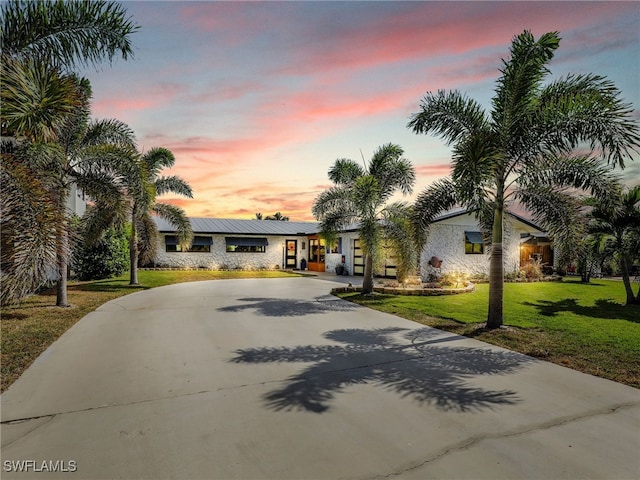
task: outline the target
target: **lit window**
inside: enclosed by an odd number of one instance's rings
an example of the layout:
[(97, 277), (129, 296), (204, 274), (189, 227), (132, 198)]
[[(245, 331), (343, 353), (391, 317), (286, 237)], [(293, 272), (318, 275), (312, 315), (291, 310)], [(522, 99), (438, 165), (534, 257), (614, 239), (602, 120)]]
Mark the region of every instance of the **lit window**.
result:
[(177, 235), (167, 235), (165, 238), (165, 242), (166, 252), (181, 252), (183, 251), (197, 253), (207, 253), (211, 251), (212, 237), (202, 236), (195, 236), (193, 239), (192, 246), (184, 251), (179, 243)]
[(226, 252), (231, 253), (265, 253), (268, 242), (267, 238), (241, 237), (225, 237), (226, 245)]
[(465, 254), (484, 254), (484, 240), (481, 232), (465, 231)]

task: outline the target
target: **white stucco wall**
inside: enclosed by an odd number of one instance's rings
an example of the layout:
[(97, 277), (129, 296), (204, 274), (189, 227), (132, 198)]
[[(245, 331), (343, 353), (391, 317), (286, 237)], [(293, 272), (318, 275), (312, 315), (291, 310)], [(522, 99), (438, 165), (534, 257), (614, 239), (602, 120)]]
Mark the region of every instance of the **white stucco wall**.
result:
[[(420, 259), (421, 275), (424, 279), (434, 272), (447, 273), (458, 271), (473, 274), (489, 274), (489, 245), (485, 245), (485, 254), (465, 254), (465, 231), (480, 231), (479, 226), (472, 215), (462, 215), (433, 224), (430, 229), (427, 242)], [(508, 216), (508, 221), (505, 226), (503, 245), (504, 265), (505, 273), (519, 271), (520, 255), (519, 249), (520, 232), (538, 231)], [(433, 255), (442, 260), (442, 266), (440, 270), (434, 269), (428, 263)]]
[[(165, 241), (165, 234), (160, 234), (158, 252), (155, 265), (161, 267), (184, 268), (203, 268), (215, 270), (222, 269), (240, 269), (244, 270), (261, 269), (282, 269), (284, 265), (284, 249), (286, 240), (297, 240), (297, 269), (300, 265), (300, 260), (307, 257), (308, 241), (305, 237), (266, 236), (268, 243), (265, 253), (238, 253), (226, 252), (226, 245), (225, 236), (243, 237), (240, 235), (215, 235), (197, 234), (201, 236), (212, 236), (213, 243), (209, 252), (166, 252)], [(248, 237), (265, 237), (265, 235), (247, 236)], [(305, 250), (301, 250), (304, 242)]]

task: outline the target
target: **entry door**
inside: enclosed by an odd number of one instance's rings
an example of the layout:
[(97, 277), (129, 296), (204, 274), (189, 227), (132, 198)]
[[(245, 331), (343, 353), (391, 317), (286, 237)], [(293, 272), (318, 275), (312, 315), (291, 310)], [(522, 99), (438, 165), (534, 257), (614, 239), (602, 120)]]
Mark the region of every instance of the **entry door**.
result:
[(298, 268), (297, 261), (297, 240), (286, 240), (286, 268), (292, 268), (290, 269)]
[(361, 248), (359, 239), (353, 239), (353, 263), (354, 275), (363, 276), (364, 272), (365, 260), (363, 252)]

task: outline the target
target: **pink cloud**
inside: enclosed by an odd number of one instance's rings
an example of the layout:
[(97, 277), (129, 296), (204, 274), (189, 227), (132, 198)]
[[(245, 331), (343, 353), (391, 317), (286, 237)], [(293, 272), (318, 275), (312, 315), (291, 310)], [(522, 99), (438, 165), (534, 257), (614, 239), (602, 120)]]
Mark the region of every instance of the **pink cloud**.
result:
[[(347, 69), (354, 70), (392, 64), (409, 60), (413, 61), (447, 55), (458, 55), (487, 48), (506, 47), (514, 36), (526, 29), (532, 30), (535, 35), (554, 30), (569, 32), (623, 15), (627, 12), (637, 14), (637, 10), (632, 1), (628, 4), (557, 2), (552, 5), (552, 10), (534, 2), (471, 3), (427, 2), (417, 2), (408, 8), (398, 9), (398, 13), (381, 16), (372, 20), (368, 25), (361, 24), (356, 28), (335, 32), (314, 43), (301, 41), (293, 61), (279, 68), (278, 72), (287, 74), (324, 75), (331, 71)], [(600, 43), (600, 39), (591, 36), (591, 44)], [(464, 12), (459, 11), (458, 5), (464, 5)], [(581, 15), (575, 14), (578, 7)]]
[(416, 176), (419, 177), (423, 176), (432, 177), (441, 177), (448, 176), (451, 172), (452, 165), (450, 161), (447, 163), (443, 163), (423, 165), (419, 165), (415, 166)]
[(187, 91), (187, 87), (181, 84), (164, 82), (150, 87), (145, 85), (143, 90), (130, 89), (125, 91), (119, 91), (113, 95), (101, 96), (99, 100), (92, 101), (92, 111), (94, 116), (102, 118), (119, 118), (123, 119), (128, 118), (132, 112), (140, 112), (153, 110), (169, 104), (175, 99)]

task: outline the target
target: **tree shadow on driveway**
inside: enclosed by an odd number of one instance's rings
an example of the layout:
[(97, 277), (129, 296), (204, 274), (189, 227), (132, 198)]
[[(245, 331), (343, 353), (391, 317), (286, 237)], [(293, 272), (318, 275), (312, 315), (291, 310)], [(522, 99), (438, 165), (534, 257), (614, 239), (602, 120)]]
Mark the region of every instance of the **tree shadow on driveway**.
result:
[(266, 393), (263, 398), (267, 407), (277, 411), (303, 410), (318, 413), (328, 411), (335, 395), (354, 385), (371, 384), (422, 403), (434, 405), (442, 410), (462, 412), (515, 404), (520, 401), (515, 391), (483, 389), (472, 384), (471, 380), (484, 376), (510, 374), (534, 359), (505, 350), (448, 346), (443, 344), (462, 338), (429, 328), (413, 329), (390, 327), (379, 329), (345, 329), (328, 331), (323, 336), (340, 344), (272, 348), (268, 347), (236, 350), (231, 362), (251, 364), (273, 362), (303, 362), (312, 364), (301, 372), (288, 378), (282, 388)]
[(325, 313), (347, 311), (351, 311), (358, 308), (362, 308), (355, 304), (351, 303), (330, 295), (317, 298), (313, 301), (291, 298), (270, 298), (252, 297), (240, 298), (237, 300), (248, 303), (218, 308), (218, 311), (225, 312), (240, 312), (246, 310), (256, 310), (259, 314), (272, 317), (289, 317), (302, 316), (317, 313)]

